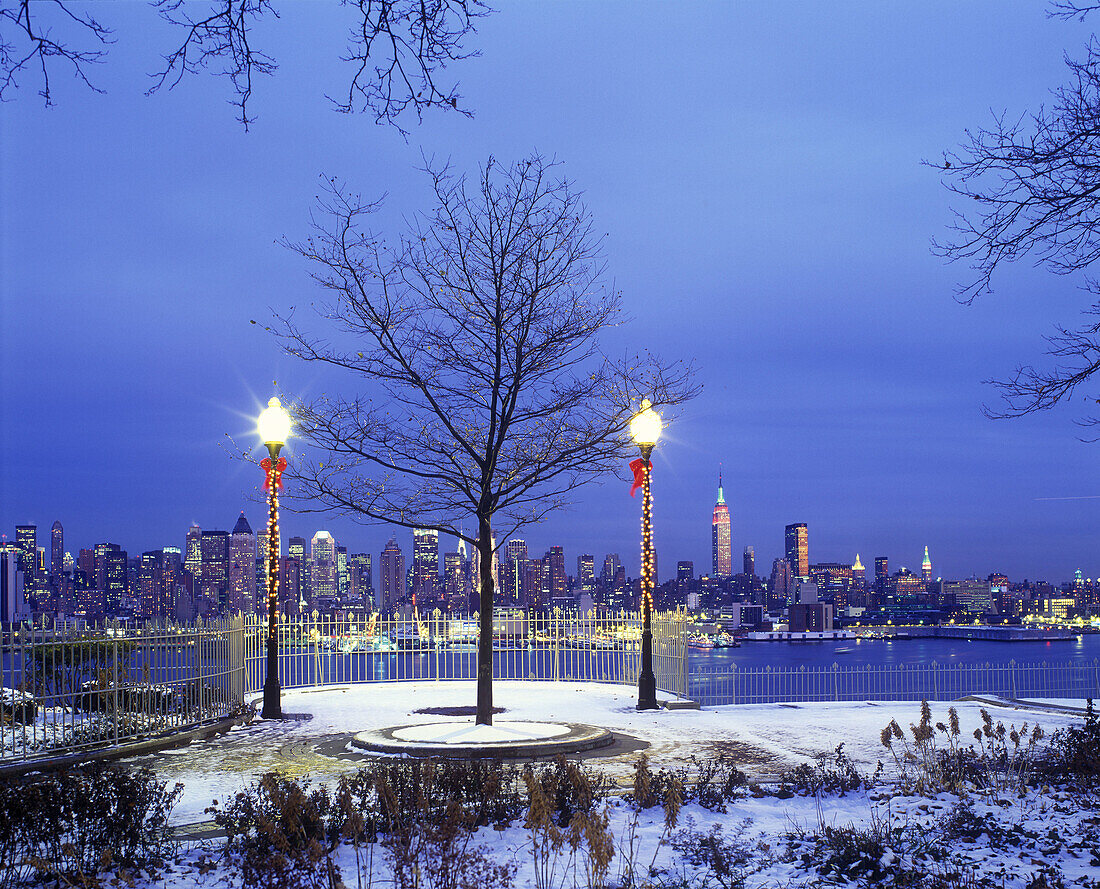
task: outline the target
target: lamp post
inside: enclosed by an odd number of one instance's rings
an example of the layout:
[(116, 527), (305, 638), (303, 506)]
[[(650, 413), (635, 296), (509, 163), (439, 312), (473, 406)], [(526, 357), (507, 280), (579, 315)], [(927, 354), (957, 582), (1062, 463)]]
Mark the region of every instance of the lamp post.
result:
[(278, 642), (277, 637), (279, 537), (278, 520), (278, 490), (282, 487), (281, 475), (286, 466), (285, 458), (280, 458), (279, 453), (290, 431), (291, 419), (276, 397), (272, 397), (258, 420), (258, 430), (270, 455), (260, 463), (266, 474), (265, 487), (268, 491), (268, 507), (267, 590), (268, 624), (266, 673), (261, 717), (265, 719), (282, 719), (280, 686), (278, 676)]
[(656, 697), (656, 682), (652, 662), (652, 639), (651, 622), (653, 585), (652, 501), (650, 484), (651, 468), (650, 456), (662, 430), (662, 421), (648, 399), (643, 399), (639, 410), (630, 421), (630, 435), (641, 451), (643, 500), (641, 559), (642, 577), (642, 658), (639, 676), (638, 710), (659, 709)]

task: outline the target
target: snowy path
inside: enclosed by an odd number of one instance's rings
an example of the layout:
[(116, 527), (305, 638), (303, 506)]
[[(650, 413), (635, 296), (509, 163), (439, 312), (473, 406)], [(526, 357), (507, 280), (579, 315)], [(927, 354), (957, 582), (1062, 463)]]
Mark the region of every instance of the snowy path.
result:
[[(846, 754), (869, 772), (886, 753), (879, 740), (882, 728), (894, 717), (904, 729), (919, 719), (919, 702), (835, 702), (725, 706), (701, 710), (635, 711), (635, 690), (624, 686), (589, 683), (509, 681), (494, 684), (495, 704), (506, 709), (499, 718), (582, 723), (600, 726), (642, 742), (655, 768), (681, 763), (715, 745), (729, 745), (743, 761), (741, 768), (754, 780), (773, 780), (784, 770), (843, 744)], [(471, 705), (476, 698), (473, 681), (369, 684), (288, 692), (283, 697), (284, 713), (311, 714), (311, 719), (278, 723), (257, 721), (220, 737), (176, 750), (130, 760), (153, 769), (164, 779), (185, 785), (172, 819), (177, 825), (205, 821), (204, 809), (215, 799), (222, 801), (252, 781), (253, 777), (270, 770), (323, 783), (358, 768), (364, 757), (344, 751), (348, 738), (357, 731), (388, 726), (442, 721), (439, 716), (415, 713), (420, 708)], [(1049, 731), (1081, 720), (1062, 713), (991, 709), (994, 719), (1008, 723), (1037, 722)], [(638, 744), (609, 756), (591, 756), (589, 763), (624, 783), (634, 768)], [(965, 735), (980, 725), (980, 703), (956, 703)], [(946, 719), (947, 704), (933, 705), (934, 719)]]

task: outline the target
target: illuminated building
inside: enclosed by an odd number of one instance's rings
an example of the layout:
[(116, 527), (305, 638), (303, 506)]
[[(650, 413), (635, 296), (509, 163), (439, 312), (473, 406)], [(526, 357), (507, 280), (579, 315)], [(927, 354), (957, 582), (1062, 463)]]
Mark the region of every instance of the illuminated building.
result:
[(785, 558), (774, 560), (766, 603), (768, 611), (775, 611), (785, 606), (793, 592), (793, 573), (789, 562)]
[[(284, 615), (301, 613), (302, 599), (301, 579), (302, 575), (302, 562), (299, 556), (289, 555), (281, 560), (281, 565), (279, 589), (279, 612)], [(263, 601), (263, 609), (266, 613), (266, 601)], [(304, 539), (300, 539), (304, 548)], [(266, 565), (264, 569), (266, 577)]]
[(336, 548), (336, 565), (337, 597), (340, 602), (344, 603), (348, 602), (350, 594), (350, 576), (349, 572), (347, 550), (346, 546), (338, 545)]
[(312, 602), (316, 608), (330, 607), (336, 599), (337, 590), (335, 541), (329, 531), (318, 530), (311, 540), (310, 575), (312, 590)]
[(755, 558), (753, 546), (746, 546), (743, 553), (743, 573), (750, 578), (755, 577)]
[(564, 551), (562, 546), (552, 546), (547, 556), (549, 561), (550, 579), (550, 594), (552, 599), (561, 599), (565, 597), (568, 591), (567, 586)]
[(542, 593), (542, 582), (544, 559), (527, 559), (524, 575), (524, 597), (523, 606), (529, 609), (544, 607), (548, 604)]
[(257, 581), (256, 564), (257, 552), (256, 541), (249, 523), (242, 511), (231, 533), (228, 543), (228, 613), (247, 613), (257, 610), (258, 605), (266, 603), (266, 589), (264, 593), (264, 603), (257, 602)]
[(946, 581), (940, 583), (940, 591), (941, 599), (953, 600), (956, 606), (961, 609), (973, 614), (989, 613), (992, 609), (991, 587), (989, 581), (970, 580)]
[(391, 538), (381, 553), (380, 560), (381, 582), (380, 587), (382, 610), (386, 612), (392, 612), (406, 598), (406, 585), (405, 558), (395, 538)]
[(63, 538), (63, 527), (59, 521), (55, 521), (52, 526), (51, 531), (51, 541), (50, 576), (56, 580), (63, 574), (64, 549)]
[(722, 476), (720, 471), (717, 500), (714, 507), (712, 521), (712, 556), (713, 576), (719, 578), (726, 578), (732, 576), (732, 563), (730, 533), (730, 520), (729, 511), (725, 501), (722, 483)]
[(602, 567), (601, 578), (601, 582), (606, 590), (610, 590), (614, 585), (616, 575), (621, 566), (621, 561), (618, 553), (610, 553), (605, 556)]
[(851, 568), (853, 585), (859, 587), (865, 586), (866, 581), (866, 571), (865, 567), (861, 562), (859, 554), (857, 553), (856, 559)]
[(888, 558), (884, 556), (882, 557), (876, 557), (874, 561), (875, 567), (875, 588), (878, 593), (884, 594), (889, 580), (888, 565)]
[(228, 610), (229, 580), (229, 532), (216, 530), (201, 532), (200, 546), (202, 559), (198, 586), (199, 592), (199, 607), (201, 611), (224, 613)]
[(806, 523), (796, 523), (785, 526), (785, 557), (791, 567), (793, 578), (807, 578), (809, 574), (808, 549), (808, 532)]
[(350, 590), (350, 596), (353, 601), (367, 605), (372, 605), (373, 588), (372, 556), (368, 553), (357, 553), (348, 557), (348, 563)]
[[(102, 555), (102, 561), (104, 584), (102, 589), (106, 614), (116, 614), (121, 608), (123, 600), (128, 593), (127, 553), (122, 551), (118, 545), (108, 544), (110, 548), (105, 550)], [(99, 569), (99, 562), (97, 558), (97, 573)]]
[(438, 590), (439, 560), (438, 531), (427, 529), (414, 529), (412, 592), (419, 604), (425, 605), (434, 601)]
[(582, 593), (595, 597), (594, 555), (589, 554), (583, 554), (577, 558), (577, 581)]
[(188, 530), (186, 535), (184, 567), (195, 579), (200, 579), (202, 560), (201, 539), (202, 535), (201, 528), (194, 523)]
[(516, 538), (509, 541), (505, 546), (505, 557), (501, 566), (501, 595), (499, 600), (502, 605), (520, 606), (523, 601), (523, 592), (524, 570), (528, 556), (526, 540)]
[(692, 586), (694, 579), (694, 568), (693, 561), (680, 561), (677, 565), (677, 581), (678, 587), (682, 590)]
[(3, 542), (0, 546), (0, 624), (9, 624), (21, 620), (26, 616), (26, 609), (23, 572), (20, 567), (22, 550), (18, 543)]
[(924, 554), (921, 569), (921, 575), (922, 581), (926, 584), (931, 582), (932, 578), (932, 567), (927, 544), (924, 549)]
[(297, 561), (297, 575), (295, 579), (298, 590), (298, 602), (304, 601), (308, 604), (311, 600), (311, 592), (309, 572), (309, 562), (306, 551), (306, 540), (302, 537), (289, 537), (287, 548), (288, 557)]
[(468, 610), (468, 599), (466, 587), (467, 570), (460, 552), (445, 553), (443, 579), (444, 595), (448, 609), (455, 613), (462, 613)]

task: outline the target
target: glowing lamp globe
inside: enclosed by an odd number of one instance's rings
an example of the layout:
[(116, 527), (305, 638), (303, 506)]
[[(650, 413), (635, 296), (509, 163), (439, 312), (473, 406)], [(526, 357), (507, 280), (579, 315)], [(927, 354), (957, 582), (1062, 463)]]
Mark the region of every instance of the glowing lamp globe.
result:
[(658, 413), (654, 411), (648, 399), (643, 399), (639, 412), (634, 415), (630, 423), (630, 434), (635, 443), (641, 446), (652, 446), (656, 444), (662, 429), (662, 422)]
[(258, 419), (258, 429), (264, 444), (284, 444), (289, 434), (291, 426), (291, 418), (276, 396), (269, 400), (268, 406), (261, 413)]

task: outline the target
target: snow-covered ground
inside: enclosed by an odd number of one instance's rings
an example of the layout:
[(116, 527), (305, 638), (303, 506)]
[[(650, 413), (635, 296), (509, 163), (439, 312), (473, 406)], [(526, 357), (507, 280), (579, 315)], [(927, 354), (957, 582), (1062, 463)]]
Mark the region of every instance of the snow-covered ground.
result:
[[(580, 723), (599, 726), (643, 743), (654, 768), (679, 765), (717, 745), (728, 745), (739, 755), (742, 770), (754, 781), (774, 780), (785, 770), (842, 745), (850, 758), (869, 773), (881, 759), (889, 766), (893, 759), (880, 742), (881, 729), (894, 718), (904, 729), (920, 720), (918, 702), (833, 702), (790, 704), (735, 705), (696, 710), (636, 711), (634, 688), (594, 683), (511, 681), (494, 684), (494, 704), (506, 709), (494, 719)], [(365, 755), (346, 752), (346, 742), (355, 732), (382, 727), (445, 721), (440, 716), (417, 713), (419, 709), (473, 705), (476, 685), (470, 681), (367, 684), (283, 693), (284, 714), (310, 714), (310, 720), (256, 721), (217, 738), (172, 751), (132, 760), (185, 787), (173, 819), (177, 825), (205, 820), (204, 810), (215, 799), (222, 801), (268, 770), (325, 783), (360, 767)], [(1049, 732), (1081, 720), (1069, 714), (988, 708), (996, 721), (1039, 723)], [(589, 763), (624, 784), (628, 781), (640, 751), (637, 743), (614, 755), (591, 757)], [(956, 705), (964, 737), (980, 725), (982, 704), (961, 701)], [(947, 705), (933, 705), (935, 718), (946, 718)], [(451, 716), (456, 723), (471, 719)]]

